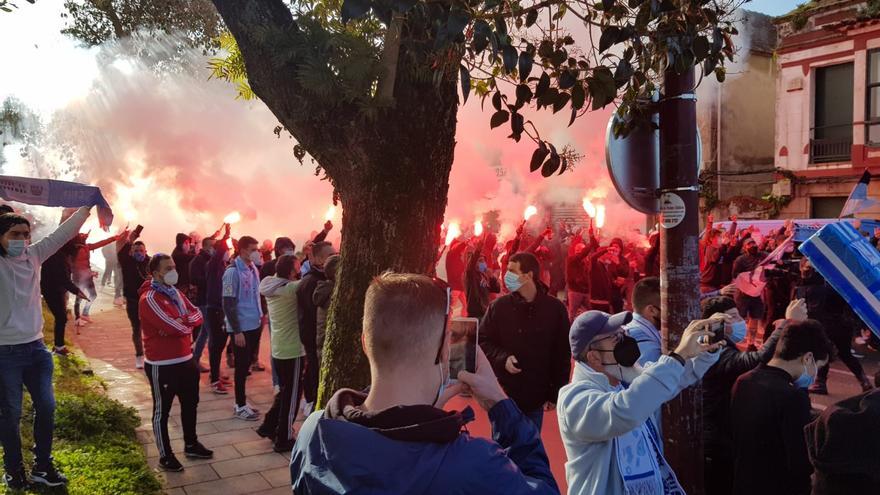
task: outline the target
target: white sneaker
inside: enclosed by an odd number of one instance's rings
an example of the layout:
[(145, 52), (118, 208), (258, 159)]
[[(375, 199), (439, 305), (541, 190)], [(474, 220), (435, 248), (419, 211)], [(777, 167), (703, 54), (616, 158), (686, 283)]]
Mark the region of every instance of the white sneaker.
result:
[(234, 404), (234, 416), (235, 418), (247, 421), (257, 421), (259, 418), (259, 414), (253, 410), (250, 406), (246, 404), (247, 405), (240, 407)]
[(135, 364), (136, 369), (143, 369), (144, 367), (144, 357), (142, 356), (136, 356), (136, 366)]

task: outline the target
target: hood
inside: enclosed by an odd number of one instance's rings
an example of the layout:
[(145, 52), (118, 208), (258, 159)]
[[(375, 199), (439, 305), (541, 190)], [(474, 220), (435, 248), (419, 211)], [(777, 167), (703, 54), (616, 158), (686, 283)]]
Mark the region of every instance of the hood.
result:
[(140, 295), (144, 293), (146, 291), (150, 289), (152, 283), (152, 279), (153, 278), (149, 277), (143, 283), (138, 290), (138, 294)]
[(880, 388), (870, 392), (846, 399), (829, 407), (813, 422), (808, 425), (806, 429), (809, 456), (817, 471), (828, 475), (843, 474), (868, 476), (880, 480), (880, 459), (877, 455), (877, 446), (880, 442)]
[(293, 281), (273, 275), (265, 278), (260, 282), (259, 291), (262, 296), (268, 297), (275, 296), (278, 291)]
[(278, 237), (275, 241), (274, 247), (274, 251), (276, 258), (284, 254), (284, 250), (289, 249), (295, 249), (295, 245), (293, 241), (288, 237)]
[(393, 440), (416, 442), (447, 443), (455, 440), (461, 432), (463, 426), (474, 419), (473, 411), (468, 407), (461, 413), (454, 411), (447, 411), (427, 405), (398, 406), (379, 411), (368, 412), (359, 408), (367, 398), (367, 394), (348, 389), (341, 389), (330, 399), (324, 413), (324, 418), (341, 420), (360, 425)]
[(607, 392), (615, 391), (615, 387), (610, 384), (606, 375), (594, 370), (588, 365), (581, 361), (575, 361), (575, 366), (571, 381), (572, 384), (579, 382), (589, 383), (595, 387)]
[(182, 247), (183, 243), (186, 241), (190, 240), (190, 238), (188, 235), (181, 233), (177, 233), (175, 239), (176, 247)]
[(318, 282), (313, 295), (313, 302), (318, 306), (322, 306), (328, 301), (332, 294), (334, 287), (334, 282), (327, 280)]

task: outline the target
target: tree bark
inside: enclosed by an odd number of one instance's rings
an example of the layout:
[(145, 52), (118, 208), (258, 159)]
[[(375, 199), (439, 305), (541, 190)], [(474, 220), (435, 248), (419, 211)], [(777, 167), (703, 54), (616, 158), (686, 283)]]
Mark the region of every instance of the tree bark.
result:
[[(259, 33), (267, 27), (282, 30), (296, 28), (290, 13), (281, 1), (255, 0), (213, 0), (238, 43), (245, 60), (249, 82), (255, 93), (318, 162), (332, 180), (343, 207), (341, 261), (329, 313), (323, 354), (319, 406), (323, 405), (335, 391), (343, 387), (362, 388), (369, 383), (369, 370), (361, 345), (363, 305), (366, 290), (372, 278), (387, 270), (428, 274), (432, 269), (447, 199), (449, 173), (453, 160), (458, 103), (457, 88), (458, 59), (451, 50), (445, 66), (432, 71), (424, 53), (411, 53), (401, 44), (393, 90), (393, 104), (380, 110), (375, 119), (369, 120), (355, 108), (336, 105), (332, 110), (303, 112), (302, 108), (314, 109), (315, 105), (298, 85), (294, 70), (272, 66), (273, 49)], [(402, 36), (424, 36), (428, 29), (405, 31)]]

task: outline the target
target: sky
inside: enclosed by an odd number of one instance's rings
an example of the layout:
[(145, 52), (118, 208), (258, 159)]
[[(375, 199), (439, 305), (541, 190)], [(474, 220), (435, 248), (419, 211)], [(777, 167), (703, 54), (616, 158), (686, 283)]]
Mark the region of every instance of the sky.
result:
[[(296, 241), (319, 228), (333, 195), (329, 184), (313, 176), (314, 165), (298, 166), (291, 156), (292, 140), (275, 138), (270, 131), (278, 122), (260, 102), (240, 102), (228, 84), (200, 76), (159, 81), (150, 71), (119, 59), (101, 66), (100, 48), (85, 49), (59, 33), (63, 26), (61, 1), (41, 0), (32, 5), (21, 1), (17, 11), (0, 17), (0, 100), (12, 94), (41, 115), (44, 121), (61, 121), (58, 133), (76, 143), (90, 168), (84, 177), (70, 178), (99, 185), (116, 209), (119, 225), (151, 222), (144, 239), (165, 242), (176, 232), (212, 232), (234, 203), (244, 217), (239, 229), (263, 239), (289, 233)], [(622, 235), (644, 225), (644, 217), (625, 206), (613, 189), (604, 166), (604, 138), (609, 109), (591, 113), (571, 126), (546, 112), (529, 115), (542, 129), (542, 134), (557, 143), (570, 143), (585, 157), (574, 172), (546, 180), (526, 169), (533, 147), (528, 143), (512, 143), (503, 131), (491, 131), (477, 99), (473, 98), (459, 111), (458, 144), (450, 182), (450, 197), (446, 220), (470, 224), (485, 211), (501, 207), (508, 216), (502, 220), (509, 232), (520, 221), (524, 207), (541, 197), (578, 204), (583, 196), (608, 202), (610, 233)], [(775, 16), (793, 9), (795, 0), (754, 0), (745, 7)], [(2, 173), (30, 176), (26, 162), (15, 163), (15, 150), (6, 149), (6, 158), (14, 158)], [(288, 204), (291, 197), (298, 198), (295, 205)], [(154, 219), (162, 216), (161, 228)], [(339, 223), (341, 211), (333, 218)]]

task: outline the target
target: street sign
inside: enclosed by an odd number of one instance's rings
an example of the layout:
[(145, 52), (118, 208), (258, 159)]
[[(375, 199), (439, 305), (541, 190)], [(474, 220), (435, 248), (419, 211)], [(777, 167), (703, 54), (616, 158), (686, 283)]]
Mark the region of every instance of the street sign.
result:
[[(606, 131), (606, 162), (611, 179), (620, 196), (633, 208), (645, 214), (656, 214), (660, 212), (660, 206), (658, 189), (659, 185), (660, 158), (659, 131), (644, 126), (634, 129), (624, 138), (615, 137), (613, 133), (613, 124), (618, 117), (615, 112), (609, 120)], [(702, 162), (701, 136), (697, 128), (697, 174)], [(658, 115), (654, 113), (652, 122), (658, 124)]]

